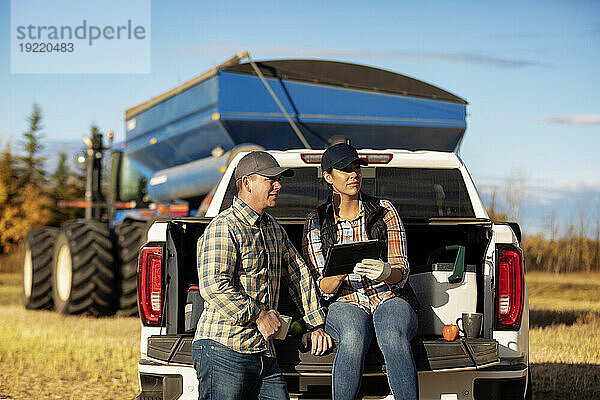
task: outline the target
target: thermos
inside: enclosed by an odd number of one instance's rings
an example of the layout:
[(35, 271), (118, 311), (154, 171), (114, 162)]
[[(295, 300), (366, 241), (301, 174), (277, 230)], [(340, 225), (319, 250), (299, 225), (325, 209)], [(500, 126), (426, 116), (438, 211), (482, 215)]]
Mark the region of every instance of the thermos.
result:
[(187, 292), (187, 299), (185, 309), (185, 332), (193, 332), (195, 331), (201, 314), (203, 310), (204, 302), (203, 298), (200, 296), (199, 289), (198, 285), (189, 285)]

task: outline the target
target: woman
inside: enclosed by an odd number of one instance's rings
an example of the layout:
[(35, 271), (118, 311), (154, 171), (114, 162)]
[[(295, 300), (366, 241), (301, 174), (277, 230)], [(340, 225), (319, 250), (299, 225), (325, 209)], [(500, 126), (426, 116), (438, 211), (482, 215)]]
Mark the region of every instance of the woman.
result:
[[(323, 178), (333, 191), (328, 201), (307, 216), (303, 238), (304, 255), (315, 275), (323, 297), (330, 302), (325, 331), (339, 343), (333, 367), (332, 394), (334, 400), (355, 399), (360, 386), (365, 357), (374, 334), (385, 359), (389, 384), (395, 399), (417, 399), (417, 375), (410, 345), (410, 341), (416, 333), (417, 319), (415, 312), (403, 296), (413, 303), (414, 295), (409, 288), (403, 289), (409, 273), (404, 229), (397, 211), (389, 201), (372, 198), (360, 192), (362, 182), (361, 165), (368, 165), (365, 161), (359, 158), (356, 150), (348, 144), (340, 143), (327, 149), (321, 159)], [(327, 277), (323, 277), (324, 255), (334, 244), (369, 240), (378, 239), (387, 241), (387, 251), (382, 260), (366, 259), (356, 265), (352, 274)]]

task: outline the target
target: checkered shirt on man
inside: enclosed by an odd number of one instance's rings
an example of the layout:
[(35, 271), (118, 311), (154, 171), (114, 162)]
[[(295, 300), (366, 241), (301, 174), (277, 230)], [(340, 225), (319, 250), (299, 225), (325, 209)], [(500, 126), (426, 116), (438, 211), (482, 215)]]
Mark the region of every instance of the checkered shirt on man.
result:
[(319, 306), (318, 292), (308, 267), (290, 240), (285, 230), (266, 212), (261, 217), (239, 198), (234, 197), (233, 205), (213, 219), (197, 243), (197, 261), (200, 292), (205, 301), (205, 308), (199, 320), (194, 341), (201, 339), (211, 339), (241, 353), (252, 354), (260, 353), (271, 357), (275, 356), (272, 340), (266, 341), (251, 319), (259, 314), (260, 310), (277, 309), (282, 277), (289, 290), (292, 299), (304, 315), (303, 320), (310, 327), (322, 326), (325, 321), (325, 310)]

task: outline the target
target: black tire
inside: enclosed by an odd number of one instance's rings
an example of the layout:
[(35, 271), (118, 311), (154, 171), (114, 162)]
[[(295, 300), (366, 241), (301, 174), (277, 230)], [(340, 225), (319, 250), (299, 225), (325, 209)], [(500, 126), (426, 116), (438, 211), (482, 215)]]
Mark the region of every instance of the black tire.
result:
[(23, 277), (22, 284), (22, 298), (25, 308), (35, 310), (51, 309), (53, 305), (52, 290), (52, 281), (51, 277), (52, 273), (53, 247), (59, 232), (58, 228), (47, 227), (39, 229), (33, 229), (29, 231), (25, 240), (23, 255), (22, 268)]
[(144, 221), (126, 220), (115, 226), (115, 233), (118, 245), (119, 263), (119, 285), (120, 289), (119, 304), (119, 314), (126, 316), (138, 316), (137, 295), (137, 262), (139, 250), (146, 240), (146, 233), (151, 223)]
[(66, 224), (58, 236), (55, 247), (52, 272), (53, 292), (53, 297), (55, 308), (58, 312), (65, 314), (90, 314), (96, 316), (110, 315), (115, 312), (118, 301), (116, 286), (115, 259), (113, 242), (108, 224), (94, 221), (86, 221), (82, 220)]

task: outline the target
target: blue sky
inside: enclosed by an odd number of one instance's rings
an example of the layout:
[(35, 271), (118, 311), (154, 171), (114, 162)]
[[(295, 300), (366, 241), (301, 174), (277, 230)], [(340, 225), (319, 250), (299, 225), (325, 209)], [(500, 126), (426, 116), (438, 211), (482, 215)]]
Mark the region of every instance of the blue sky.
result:
[[(518, 220), (532, 230), (542, 229), (545, 221), (553, 212), (567, 221), (578, 217), (582, 208), (595, 219), (600, 218), (600, 100), (600, 1), (559, 1), (453, 2), (349, 1), (255, 2), (151, 1), (151, 74), (10, 74), (10, 1), (0, 1), (0, 146), (23, 133), (33, 103), (37, 102), (43, 110), (46, 141), (81, 141), (93, 121), (103, 130), (114, 130), (118, 140), (124, 137), (123, 115), (125, 110), (199, 74), (243, 50), (248, 50), (255, 59), (292, 58), (304, 57), (333, 59), (371, 65), (408, 75), (441, 87), (469, 101), (468, 129), (460, 152), (485, 200), (494, 187), (501, 201), (509, 177), (519, 176), (527, 189)], [(120, 63), (119, 59), (107, 59), (106, 63)]]

